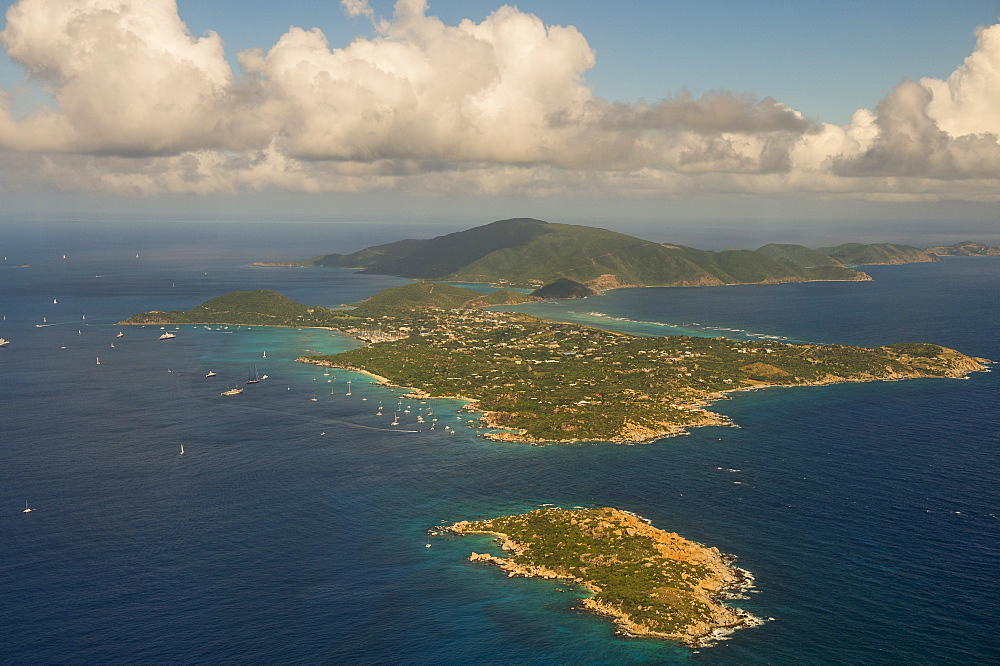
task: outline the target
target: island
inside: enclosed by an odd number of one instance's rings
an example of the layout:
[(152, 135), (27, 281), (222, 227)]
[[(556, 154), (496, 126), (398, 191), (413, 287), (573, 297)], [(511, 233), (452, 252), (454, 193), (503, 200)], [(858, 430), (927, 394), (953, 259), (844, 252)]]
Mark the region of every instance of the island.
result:
[(680, 245), (655, 242), (601, 228), (578, 225), (550, 223), (532, 218), (512, 218), (429, 239), (409, 239), (371, 247), (348, 254), (326, 254), (302, 261), (300, 265), (356, 268), (364, 273), (385, 274), (416, 279), (488, 284), (536, 289), (563, 277), (598, 292), (614, 288), (644, 286), (708, 286), (734, 284), (795, 282), (819, 280), (867, 280), (871, 277), (824, 255), (822, 260), (797, 261), (794, 252), (777, 259), (765, 252), (734, 249), (712, 252)]
[(746, 597), (741, 594), (753, 584), (753, 575), (732, 565), (734, 557), (654, 527), (634, 514), (613, 508), (573, 509), (550, 507), (522, 514), (477, 521), (461, 521), (446, 528), (453, 534), (485, 533), (495, 535), (506, 557), (473, 552), (469, 560), (498, 566), (510, 575), (563, 580), (587, 589), (591, 594), (581, 600), (581, 607), (613, 620), (621, 635), (674, 640), (691, 647), (709, 645), (738, 629), (760, 625), (762, 621), (746, 611), (726, 605), (724, 601)]
[(481, 306), (530, 297), (507, 289), (491, 294), (433, 282), (424, 282), (386, 289), (348, 310), (304, 306), (271, 291), (233, 292), (183, 312), (151, 312), (135, 315), (121, 324), (235, 324), (332, 328), (369, 344), (334, 355), (308, 355), (298, 361), (368, 373), (384, 384), (407, 388), (422, 397), (448, 397), (469, 400), (468, 410), (481, 412), (482, 435), (493, 440), (530, 443), (591, 442), (642, 443), (685, 433), (692, 427), (733, 424), (707, 407), (730, 392), (774, 386), (799, 386), (936, 377), (962, 377), (985, 368), (986, 361), (931, 343), (899, 343), (872, 348), (685, 336), (641, 337), (569, 323), (552, 322), (521, 313), (489, 310)]
[(974, 241), (969, 240), (960, 242), (949, 246), (937, 246), (926, 248), (926, 252), (934, 255), (943, 256), (996, 256), (1000, 255), (1000, 246), (990, 246)]

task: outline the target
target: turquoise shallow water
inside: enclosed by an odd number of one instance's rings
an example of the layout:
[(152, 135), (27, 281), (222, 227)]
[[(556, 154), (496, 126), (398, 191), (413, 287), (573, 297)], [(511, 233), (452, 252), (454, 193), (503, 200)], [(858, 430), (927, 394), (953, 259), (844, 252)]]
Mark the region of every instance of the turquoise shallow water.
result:
[[(159, 328), (119, 330), (113, 323), (138, 310), (186, 308), (233, 288), (273, 288), (301, 302), (331, 305), (355, 301), (402, 280), (333, 270), (257, 269), (243, 265), (252, 259), (311, 256), (319, 239), (262, 227), (244, 239), (216, 245), (217, 229), (78, 234), (20, 230), (4, 240), (3, 253), (32, 269), (0, 268), (4, 297), (1, 335), (14, 342), (0, 351), (0, 418), (5, 462), (0, 473), (0, 661), (7, 663), (171, 662), (462, 663), (991, 663), (1000, 657), (994, 632), (998, 593), (998, 376), (755, 391), (718, 405), (741, 428), (710, 428), (643, 446), (581, 445), (535, 447), (487, 442), (468, 427), (456, 401), (411, 402), (399, 429), (387, 426), (400, 392), (372, 385), (365, 375), (325, 371), (293, 362), (304, 350), (333, 351), (354, 344), (326, 331), (260, 329), (223, 331), (184, 327), (173, 341), (158, 342)], [(574, 609), (572, 594), (551, 583), (513, 578), (465, 561), (470, 551), (489, 547), (484, 539), (439, 537), (426, 549), (426, 529), (442, 522), (522, 511), (550, 502), (566, 506), (615, 506), (638, 512), (656, 525), (740, 556), (739, 564), (757, 575), (757, 591), (741, 605), (774, 621), (697, 652), (654, 641), (617, 639), (607, 623)], [(996, 258), (870, 269), (875, 281), (703, 289), (623, 290), (583, 301), (532, 306), (531, 311), (652, 334), (671, 323), (698, 334), (771, 335), (800, 340), (862, 344), (924, 339), (998, 359)], [(242, 382), (254, 362), (270, 378), (230, 400), (219, 389)], [(420, 428), (413, 417), (429, 408), (457, 434)], [(21, 514), (26, 498), (36, 511)]]

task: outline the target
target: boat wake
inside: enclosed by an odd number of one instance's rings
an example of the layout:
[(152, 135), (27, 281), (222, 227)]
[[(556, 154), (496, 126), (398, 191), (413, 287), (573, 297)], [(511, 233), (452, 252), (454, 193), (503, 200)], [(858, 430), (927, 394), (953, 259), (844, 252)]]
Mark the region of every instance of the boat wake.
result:
[(357, 429), (361, 429), (381, 432), (398, 433), (419, 433), (419, 430), (403, 430), (396, 428), (388, 429), (390, 428), (383, 428), (363, 425), (335, 419), (332, 419), (328, 422)]

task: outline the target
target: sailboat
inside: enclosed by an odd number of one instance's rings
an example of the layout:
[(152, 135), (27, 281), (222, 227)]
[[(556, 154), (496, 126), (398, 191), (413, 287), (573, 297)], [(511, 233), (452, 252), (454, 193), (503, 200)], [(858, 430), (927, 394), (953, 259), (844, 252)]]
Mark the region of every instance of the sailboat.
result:
[(394, 419), (392, 423), (389, 425), (395, 426), (399, 425), (398, 416), (394, 411)]
[(258, 373), (256, 365), (254, 363), (252, 374), (251, 372), (246, 383), (249, 384), (257, 383), (260, 381), (260, 377)]
[(266, 351), (264, 351), (263, 354), (263, 358), (267, 358)]
[(96, 365), (100, 365), (101, 363), (99, 357), (97, 357), (96, 360)]
[(57, 298), (56, 300), (54, 297), (53, 302), (53, 304), (58, 304)]
[(218, 374), (213, 371), (209, 371), (205, 376), (206, 378), (213, 377), (217, 375)]
[(34, 510), (30, 508), (29, 509), (27, 499), (25, 502), (25, 508), (23, 511), (23, 513), (27, 513), (32, 511)]
[(184, 455), (184, 447), (182, 443), (180, 446), (180, 451), (179, 455)]
[(345, 394), (346, 396), (350, 396), (352, 395), (351, 390), (351, 382), (350, 380), (346, 382), (348, 386), (347, 391)]

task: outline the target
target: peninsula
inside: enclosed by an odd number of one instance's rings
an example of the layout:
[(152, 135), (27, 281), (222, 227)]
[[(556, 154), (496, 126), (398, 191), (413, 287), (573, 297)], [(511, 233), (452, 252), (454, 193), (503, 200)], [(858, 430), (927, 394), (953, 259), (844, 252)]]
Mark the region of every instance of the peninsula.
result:
[(564, 580), (585, 587), (592, 595), (581, 599), (581, 607), (612, 619), (623, 635), (674, 640), (691, 647), (709, 645), (737, 629), (759, 625), (763, 622), (746, 611), (726, 605), (724, 600), (746, 598), (740, 593), (752, 586), (753, 578), (748, 572), (731, 565), (735, 557), (655, 528), (633, 514), (612, 508), (566, 510), (554, 507), (481, 521), (460, 521), (447, 529), (454, 534), (485, 533), (495, 535), (506, 557), (473, 552), (469, 560), (497, 565), (509, 575)]
[(984, 368), (985, 361), (930, 343), (906, 343), (867, 348), (838, 345), (797, 345), (775, 342), (677, 336), (658, 338), (639, 337), (574, 324), (551, 322), (520, 313), (484, 310), (481, 306), (529, 297), (509, 290), (487, 294), (429, 281), (386, 289), (351, 309), (334, 310), (301, 305), (270, 291), (232, 292), (184, 312), (147, 312), (127, 319), (123, 324), (219, 323), (332, 328), (371, 344), (338, 354), (303, 356), (299, 361), (366, 372), (391, 385), (411, 388), (426, 397), (456, 397), (471, 401), (469, 408), (485, 412), (481, 419), (489, 439), (535, 443), (593, 441), (636, 443), (681, 434), (691, 427), (730, 424), (705, 406), (732, 391), (771, 386), (798, 386), (925, 377), (961, 377)]

